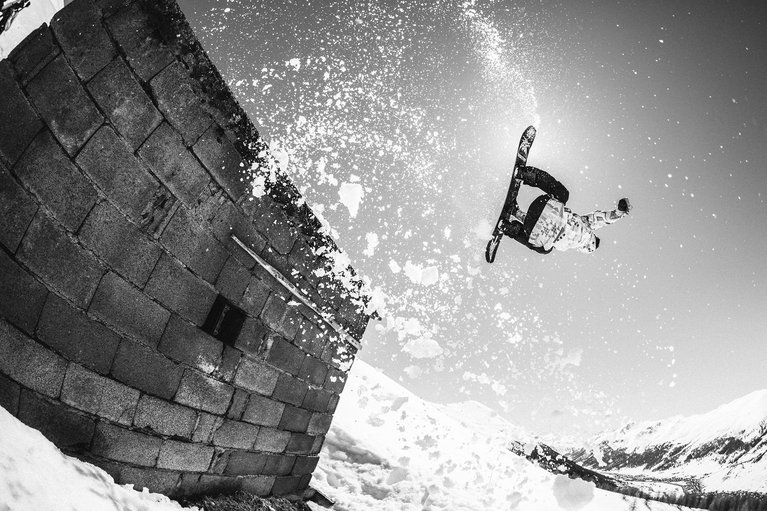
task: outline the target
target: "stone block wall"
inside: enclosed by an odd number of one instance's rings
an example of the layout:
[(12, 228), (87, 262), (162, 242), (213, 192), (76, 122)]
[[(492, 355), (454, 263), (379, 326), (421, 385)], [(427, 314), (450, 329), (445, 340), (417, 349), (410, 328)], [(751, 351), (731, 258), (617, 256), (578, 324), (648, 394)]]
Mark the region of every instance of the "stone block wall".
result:
[[(119, 482), (131, 482), (172, 496), (243, 489), (260, 494), (299, 494), (307, 488), (368, 318), (358, 283), (342, 283), (326, 270), (332, 264), (324, 255), (336, 249), (288, 179), (268, 166), (268, 148), (234, 99), (172, 0), (75, 0), (21, 43), (0, 66), (0, 405), (68, 452), (103, 467)], [(306, 306), (249, 252), (264, 260), (317, 307)], [(267, 178), (267, 194), (253, 194), (249, 182), (260, 173)], [(217, 334), (225, 310), (239, 313), (225, 336)]]

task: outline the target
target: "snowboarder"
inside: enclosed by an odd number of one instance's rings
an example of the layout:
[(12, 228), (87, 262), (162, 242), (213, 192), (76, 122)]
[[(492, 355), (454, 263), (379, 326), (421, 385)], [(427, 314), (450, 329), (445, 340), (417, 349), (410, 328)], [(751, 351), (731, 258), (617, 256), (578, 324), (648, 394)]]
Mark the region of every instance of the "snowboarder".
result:
[(577, 215), (565, 206), (569, 198), (569, 190), (545, 171), (531, 166), (525, 166), (520, 169), (519, 177), (524, 184), (538, 188), (546, 193), (533, 200), (526, 213), (515, 206), (510, 219), (503, 222), (503, 233), (538, 253), (548, 254), (555, 248), (559, 250), (577, 249), (582, 252), (591, 253), (599, 247), (600, 239), (594, 234), (594, 230), (615, 222), (629, 213), (632, 207), (628, 198), (623, 198), (618, 201), (617, 208), (611, 211), (598, 210), (586, 215)]

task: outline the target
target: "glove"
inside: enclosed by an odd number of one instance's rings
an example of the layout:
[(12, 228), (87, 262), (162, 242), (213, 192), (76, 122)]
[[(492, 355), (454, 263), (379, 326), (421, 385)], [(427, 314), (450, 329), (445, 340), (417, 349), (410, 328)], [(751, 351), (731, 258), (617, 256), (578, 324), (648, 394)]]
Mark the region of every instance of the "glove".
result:
[(628, 214), (631, 210), (632, 206), (628, 198), (621, 198), (618, 202), (618, 210), (624, 213), (624, 214)]

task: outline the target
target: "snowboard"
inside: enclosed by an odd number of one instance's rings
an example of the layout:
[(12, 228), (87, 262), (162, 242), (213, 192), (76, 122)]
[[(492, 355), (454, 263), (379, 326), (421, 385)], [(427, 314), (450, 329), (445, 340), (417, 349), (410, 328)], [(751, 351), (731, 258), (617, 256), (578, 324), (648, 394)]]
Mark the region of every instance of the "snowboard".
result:
[(507, 193), (499, 218), (493, 231), (492, 237), (486, 247), (485, 258), (488, 263), (493, 263), (495, 259), (496, 253), (500, 242), (503, 236), (503, 227), (504, 221), (508, 221), (513, 215), (518, 207), (516, 201), (520, 186), (522, 181), (519, 177), (520, 169), (526, 165), (528, 154), (536, 135), (536, 130), (534, 126), (529, 126), (523, 133), (521, 137), (513, 170), (511, 180)]

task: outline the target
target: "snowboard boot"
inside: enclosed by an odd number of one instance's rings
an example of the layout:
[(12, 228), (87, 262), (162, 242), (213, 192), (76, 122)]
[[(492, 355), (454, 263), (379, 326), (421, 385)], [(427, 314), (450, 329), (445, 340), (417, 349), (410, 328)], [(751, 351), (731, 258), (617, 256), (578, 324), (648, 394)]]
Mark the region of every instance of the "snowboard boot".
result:
[(507, 236), (512, 238), (516, 238), (523, 230), (523, 224), (515, 220), (509, 221), (504, 221), (502, 226), (502, 230), (503, 234)]

